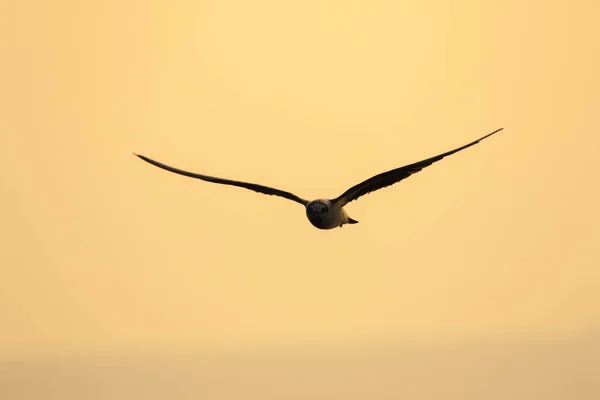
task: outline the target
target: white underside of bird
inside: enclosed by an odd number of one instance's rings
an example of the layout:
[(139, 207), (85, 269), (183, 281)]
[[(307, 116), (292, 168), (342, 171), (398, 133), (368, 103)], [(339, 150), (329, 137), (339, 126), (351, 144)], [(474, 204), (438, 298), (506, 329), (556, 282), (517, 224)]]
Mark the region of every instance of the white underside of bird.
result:
[(355, 224), (359, 222), (350, 218), (344, 209), (346, 204), (366, 194), (394, 184), (406, 178), (443, 158), (472, 146), (503, 129), (503, 127), (470, 143), (455, 149), (421, 161), (385, 172), (372, 177), (352, 187), (336, 198), (332, 199), (319, 199), (308, 201), (289, 192), (262, 185), (240, 181), (232, 180), (190, 172), (169, 166), (139, 154), (133, 154), (141, 159), (158, 167), (174, 173), (210, 182), (246, 188), (260, 193), (282, 197), (300, 203), (305, 207), (306, 215), (312, 225), (319, 229), (331, 229), (348, 224)]

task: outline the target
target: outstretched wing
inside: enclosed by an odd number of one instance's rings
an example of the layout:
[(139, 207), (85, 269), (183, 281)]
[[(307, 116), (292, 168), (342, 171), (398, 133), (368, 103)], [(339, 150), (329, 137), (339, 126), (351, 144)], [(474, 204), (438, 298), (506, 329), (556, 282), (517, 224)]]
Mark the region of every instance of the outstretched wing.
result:
[(274, 195), (288, 199), (304, 205), (308, 204), (308, 201), (301, 198), (291, 193), (266, 186), (250, 183), (226, 179), (199, 174), (186, 171), (176, 168), (170, 166), (141, 155), (133, 153), (139, 158), (151, 164), (168, 171), (182, 175), (198, 179), (209, 182), (240, 187), (248, 189), (268, 195)]
[(348, 203), (364, 195), (391, 185), (400, 181), (420, 171), (426, 167), (446, 157), (476, 144), (482, 140), (494, 134), (503, 129), (503, 127), (483, 137), (461, 147), (433, 157), (408, 165), (379, 174), (368, 179), (352, 187), (331, 202), (337, 203), (342, 207)]

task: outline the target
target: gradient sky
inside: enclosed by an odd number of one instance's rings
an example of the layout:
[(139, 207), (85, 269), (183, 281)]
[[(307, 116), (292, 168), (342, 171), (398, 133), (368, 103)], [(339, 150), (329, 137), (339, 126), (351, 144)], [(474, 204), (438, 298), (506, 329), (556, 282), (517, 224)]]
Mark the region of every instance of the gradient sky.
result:
[[(269, 343), (332, 343), (431, 337), (558, 337), (600, 327), (599, 187), (600, 177), (600, 33), (597, 2), (589, 1), (318, 1), (47, 1), (9, 0), (0, 7), (0, 186), (4, 213), (0, 227), (0, 356), (33, 353), (86, 354), (113, 349), (170, 349), (193, 346), (239, 346)], [(280, 187), (306, 198), (332, 197), (374, 174), (450, 150), (501, 127), (505, 130), (472, 148), (444, 160), (397, 185), (361, 198), (345, 208), (359, 224), (325, 232), (312, 227), (298, 204), (236, 188), (214, 185), (164, 172), (133, 157), (134, 151), (184, 169)]]

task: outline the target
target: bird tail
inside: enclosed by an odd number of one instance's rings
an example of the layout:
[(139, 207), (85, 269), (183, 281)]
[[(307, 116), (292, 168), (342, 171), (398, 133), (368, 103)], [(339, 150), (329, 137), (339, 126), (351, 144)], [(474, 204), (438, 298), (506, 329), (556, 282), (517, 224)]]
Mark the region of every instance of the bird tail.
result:
[(349, 217), (348, 219), (348, 223), (351, 224), (355, 224), (359, 222)]

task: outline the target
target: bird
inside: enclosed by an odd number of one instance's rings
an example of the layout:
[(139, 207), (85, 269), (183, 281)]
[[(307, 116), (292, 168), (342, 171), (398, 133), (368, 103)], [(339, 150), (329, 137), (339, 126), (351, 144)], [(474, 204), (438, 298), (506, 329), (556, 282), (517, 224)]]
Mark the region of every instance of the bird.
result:
[(353, 186), (337, 197), (332, 199), (322, 198), (308, 201), (290, 192), (258, 184), (221, 178), (187, 171), (173, 167), (139, 154), (133, 153), (137, 157), (155, 166), (177, 174), (214, 183), (245, 188), (259, 193), (281, 197), (303, 205), (308, 219), (313, 226), (322, 230), (328, 230), (348, 224), (357, 224), (358, 221), (348, 216), (343, 206), (365, 195), (389, 186), (401, 181), (448, 156), (470, 147), (504, 129), (500, 128), (491, 133), (458, 148), (423, 160), (378, 174)]

